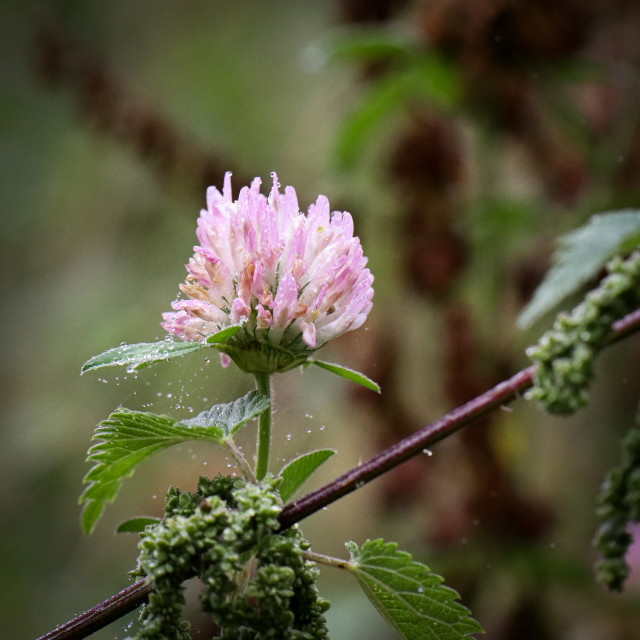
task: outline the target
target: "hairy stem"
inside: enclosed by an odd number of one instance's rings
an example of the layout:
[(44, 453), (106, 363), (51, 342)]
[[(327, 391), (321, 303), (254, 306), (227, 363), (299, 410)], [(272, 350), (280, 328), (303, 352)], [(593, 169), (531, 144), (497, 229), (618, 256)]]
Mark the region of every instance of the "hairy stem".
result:
[[(517, 398), (532, 385), (533, 366), (521, 371), (479, 396), (378, 454), (367, 462), (354, 468), (330, 483), (285, 506), (278, 519), (282, 528), (287, 528), (358, 488), (446, 437), (497, 407), (507, 404)], [(87, 636), (132, 611), (147, 600), (151, 588), (144, 580), (140, 580), (106, 600), (39, 638), (37, 640), (79, 640)], [(640, 330), (640, 308), (613, 324), (614, 331), (610, 343), (616, 342)]]
[[(268, 470), (271, 434), (271, 403), (259, 416), (255, 476), (257, 481), (262, 481)], [(258, 391), (271, 399), (270, 374), (255, 373), (255, 377)]]
[(226, 438), (223, 442), (224, 445), (229, 451), (236, 462), (245, 479), (249, 482), (255, 482), (256, 480), (253, 470), (245, 457), (235, 443), (231, 438)]
[(341, 569), (349, 569), (351, 566), (348, 561), (338, 558), (317, 553), (307, 550), (302, 553), (303, 557), (306, 559), (316, 563)]

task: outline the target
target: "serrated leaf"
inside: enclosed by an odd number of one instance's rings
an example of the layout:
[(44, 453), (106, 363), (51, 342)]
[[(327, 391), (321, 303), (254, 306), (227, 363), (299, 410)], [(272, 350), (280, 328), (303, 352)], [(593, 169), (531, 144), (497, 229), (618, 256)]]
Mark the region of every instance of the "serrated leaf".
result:
[(348, 566), (373, 604), (383, 616), (405, 640), (467, 640), (475, 633), (483, 633), (482, 627), (470, 617), (470, 611), (457, 601), (459, 597), (455, 591), (443, 585), (443, 578), (433, 572), (424, 564), (414, 561), (408, 553), (398, 550), (396, 543), (385, 543), (381, 538), (373, 541), (368, 540), (360, 547), (353, 542), (346, 543), (351, 555), (351, 562)]
[(183, 424), (193, 427), (206, 427), (212, 424), (221, 429), (226, 438), (233, 436), (240, 427), (253, 418), (257, 416), (269, 407), (270, 403), (269, 397), (255, 390), (233, 402), (217, 405), (208, 410), (202, 412), (193, 418), (181, 421)]
[(381, 392), (380, 386), (375, 382), (363, 374), (354, 370), (333, 363), (329, 363), (312, 359), (309, 359), (308, 362), (333, 373), (365, 387), (378, 393)]
[(88, 533), (92, 531), (104, 508), (104, 501), (88, 500), (84, 505), (81, 516), (81, 525), (83, 532)]
[(91, 370), (103, 367), (124, 365), (133, 370), (152, 363), (172, 359), (203, 348), (211, 348), (210, 344), (198, 342), (189, 342), (167, 341), (163, 340), (155, 343), (139, 343), (112, 348), (88, 360), (81, 368), (81, 375)]
[(144, 531), (145, 527), (149, 525), (156, 524), (162, 520), (158, 518), (146, 517), (136, 517), (123, 522), (117, 527), (116, 532), (119, 533), (139, 533)]
[(221, 443), (241, 426), (268, 406), (270, 399), (256, 391), (251, 391), (244, 397), (231, 403), (215, 406), (211, 409), (188, 421), (177, 421), (164, 415), (121, 409), (113, 413), (95, 429), (93, 440), (100, 441), (89, 449), (87, 461), (95, 463), (83, 480), (88, 485), (78, 500), (86, 505), (81, 518), (83, 531), (88, 534), (93, 530), (106, 503), (113, 501), (125, 478), (130, 477), (136, 465), (155, 452), (183, 442), (195, 440), (204, 440)]
[(335, 454), (335, 450), (331, 449), (321, 449), (300, 456), (296, 458), (283, 467), (279, 474), (283, 479), (279, 487), (279, 491), (283, 502), (287, 502), (289, 499), (315, 470), (330, 457)]
[(576, 291), (590, 279), (595, 276), (610, 258), (619, 253), (627, 253), (640, 244), (640, 211), (632, 210), (622, 210), (595, 215), (584, 225), (560, 238), (559, 245), (553, 259), (553, 265), (536, 291), (532, 299), (519, 316), (518, 325), (523, 328), (527, 327), (558, 304), (567, 296)]

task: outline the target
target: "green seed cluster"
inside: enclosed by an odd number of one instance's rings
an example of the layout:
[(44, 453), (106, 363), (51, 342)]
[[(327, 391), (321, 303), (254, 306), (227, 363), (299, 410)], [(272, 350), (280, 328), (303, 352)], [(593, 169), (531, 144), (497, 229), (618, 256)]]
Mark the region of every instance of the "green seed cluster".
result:
[(219, 476), (213, 480), (202, 478), (194, 494), (172, 489), (168, 493), (165, 519), (161, 523), (148, 527), (142, 535), (136, 575), (146, 576), (153, 586), (153, 592), (140, 617), (141, 627), (136, 640), (189, 640), (188, 624), (181, 620), (184, 600), (182, 582), (196, 574), (205, 586), (201, 599), (202, 608), (221, 629), (219, 637), (228, 640), (316, 640), (328, 638), (323, 614), (330, 604), (319, 596), (316, 586), (317, 566), (303, 557), (303, 551), (310, 547), (296, 526), (276, 534), (281, 503), (272, 478), (261, 484), (246, 483), (241, 479)]
[(600, 523), (594, 539), (594, 544), (604, 558), (596, 565), (597, 578), (611, 589), (620, 591), (629, 572), (629, 567), (624, 558), (633, 539), (628, 530), (629, 523), (640, 522), (640, 414), (637, 419), (637, 426), (629, 432), (622, 443), (623, 450), (621, 465), (609, 472), (601, 488), (597, 513)]
[(561, 414), (571, 414), (588, 402), (588, 388), (594, 378), (594, 361), (597, 354), (609, 341), (613, 323), (640, 305), (640, 252), (636, 251), (627, 260), (616, 258), (607, 265), (609, 274), (596, 289), (587, 294), (583, 302), (570, 313), (559, 313), (551, 330), (544, 334), (537, 345), (527, 349), (527, 355), (535, 362), (534, 384), (527, 397), (538, 401), (548, 411)]

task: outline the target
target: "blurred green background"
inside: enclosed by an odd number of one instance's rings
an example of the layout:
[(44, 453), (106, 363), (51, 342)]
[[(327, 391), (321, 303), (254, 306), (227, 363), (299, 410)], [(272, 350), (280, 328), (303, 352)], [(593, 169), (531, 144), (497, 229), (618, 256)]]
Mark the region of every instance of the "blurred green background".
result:
[[(640, 7), (623, 1), (439, 0), (424, 2), (213, 1), (106, 3), (93, 0), (28, 3), (10, 0), (0, 6), (0, 113), (2, 312), (0, 471), (2, 582), (0, 617), (6, 638), (35, 638), (126, 586), (136, 558), (136, 536), (113, 533), (118, 522), (138, 514), (159, 515), (167, 484), (193, 490), (199, 474), (225, 472), (230, 463), (212, 447), (172, 449), (141, 466), (89, 539), (80, 535), (78, 500), (92, 428), (119, 405), (183, 417), (246, 392), (252, 381), (196, 354), (132, 376), (116, 371), (79, 377), (80, 366), (91, 356), (119, 343), (160, 339), (159, 319), (175, 296), (194, 242), (196, 219), (208, 184), (221, 185), (224, 170), (233, 170), (235, 193), (248, 179), (277, 171), (282, 185), (295, 185), (302, 208), (325, 193), (334, 208), (351, 210), (376, 280), (375, 307), (365, 327), (326, 347), (325, 359), (362, 370), (383, 385), (379, 399), (319, 370), (283, 374), (275, 381), (275, 467), (314, 446), (339, 450), (308, 485), (316, 487), (526, 365), (523, 350), (546, 326), (544, 320), (527, 333), (515, 330), (515, 320), (548, 266), (554, 238), (598, 212), (640, 203)], [(522, 400), (437, 446), (432, 455), (411, 462), (304, 522), (303, 529), (317, 552), (346, 556), (345, 539), (390, 538), (445, 576), (494, 639), (632, 639), (640, 635), (640, 567), (622, 595), (607, 593), (592, 580), (595, 495), (606, 469), (617, 462), (619, 438), (631, 424), (637, 400), (639, 341), (633, 337), (603, 355), (591, 406), (571, 419), (550, 418)], [(325, 568), (319, 585), (333, 604), (327, 618), (333, 640), (381, 640), (395, 637), (348, 576)], [(123, 637), (132, 615), (93, 636)], [(194, 622), (194, 637), (206, 637), (205, 622)], [(244, 445), (250, 452), (254, 435), (246, 429)]]

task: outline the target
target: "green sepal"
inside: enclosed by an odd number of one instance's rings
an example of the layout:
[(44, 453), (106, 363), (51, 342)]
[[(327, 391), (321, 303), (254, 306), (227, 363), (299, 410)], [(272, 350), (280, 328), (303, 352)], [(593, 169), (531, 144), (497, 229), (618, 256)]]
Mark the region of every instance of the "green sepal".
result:
[(287, 502), (297, 490), (317, 468), (336, 452), (332, 449), (321, 449), (300, 456), (296, 458), (283, 467), (278, 476), (282, 478), (282, 482), (279, 487), (279, 491), (283, 502)]
[(140, 533), (149, 525), (160, 523), (162, 519), (150, 517), (136, 517), (123, 522), (116, 528), (116, 533)]
[(210, 344), (223, 344), (229, 339), (237, 334), (244, 325), (239, 324), (229, 326), (206, 338), (206, 342)]
[(405, 640), (468, 640), (472, 634), (484, 632), (478, 622), (471, 618), (469, 610), (457, 601), (459, 595), (452, 589), (443, 585), (443, 578), (433, 572), (424, 564), (414, 561), (408, 553), (398, 550), (396, 543), (386, 543), (381, 539), (367, 541), (360, 547), (354, 542), (345, 543), (351, 554), (351, 562), (346, 566), (355, 576), (366, 595), (379, 612)]
[(363, 374), (354, 370), (333, 363), (329, 363), (312, 359), (308, 359), (307, 363), (315, 365), (358, 384), (378, 393), (381, 392), (380, 386), (375, 382)]

